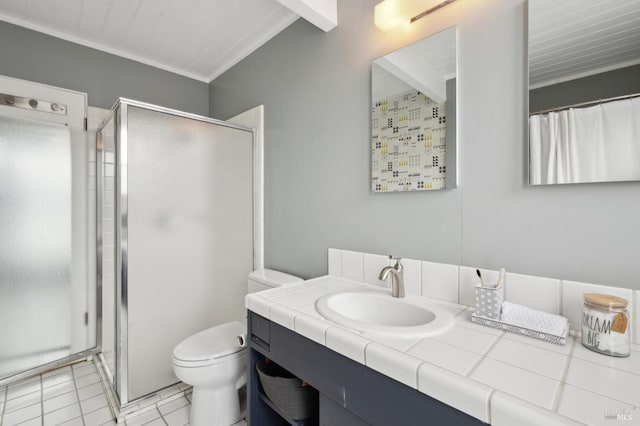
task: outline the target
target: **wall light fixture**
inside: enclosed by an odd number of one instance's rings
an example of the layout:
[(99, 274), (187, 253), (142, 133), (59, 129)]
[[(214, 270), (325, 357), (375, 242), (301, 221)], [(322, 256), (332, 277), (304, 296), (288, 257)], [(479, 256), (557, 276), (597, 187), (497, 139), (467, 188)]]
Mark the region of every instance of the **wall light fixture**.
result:
[(384, 0), (375, 6), (374, 13), (374, 23), (381, 31), (387, 31), (406, 23), (412, 23), (433, 12), (455, 1), (456, 0)]

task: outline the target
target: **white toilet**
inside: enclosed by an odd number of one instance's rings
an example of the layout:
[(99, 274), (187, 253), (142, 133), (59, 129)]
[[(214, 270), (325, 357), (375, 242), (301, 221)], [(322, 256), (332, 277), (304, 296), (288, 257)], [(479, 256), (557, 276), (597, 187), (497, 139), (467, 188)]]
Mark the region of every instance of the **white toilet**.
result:
[[(239, 341), (238, 336), (246, 333), (246, 326), (237, 320), (207, 329), (187, 338), (177, 345), (173, 352), (173, 370), (177, 377), (182, 381), (193, 386), (193, 391), (190, 422), (190, 426), (229, 426), (241, 420), (243, 415), (240, 409), (238, 390), (246, 381), (247, 361), (246, 347)], [(273, 270), (261, 269), (248, 274), (248, 293), (261, 291), (302, 282), (300, 278)]]

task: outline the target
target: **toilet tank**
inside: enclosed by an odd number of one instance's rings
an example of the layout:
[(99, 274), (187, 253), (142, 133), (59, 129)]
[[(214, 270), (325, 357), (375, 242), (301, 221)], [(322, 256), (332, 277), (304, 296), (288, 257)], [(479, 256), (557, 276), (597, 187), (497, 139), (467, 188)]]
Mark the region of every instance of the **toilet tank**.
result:
[(267, 269), (260, 269), (250, 273), (248, 277), (248, 293), (252, 293), (267, 290), (274, 288), (295, 284), (303, 282), (301, 278), (278, 271)]

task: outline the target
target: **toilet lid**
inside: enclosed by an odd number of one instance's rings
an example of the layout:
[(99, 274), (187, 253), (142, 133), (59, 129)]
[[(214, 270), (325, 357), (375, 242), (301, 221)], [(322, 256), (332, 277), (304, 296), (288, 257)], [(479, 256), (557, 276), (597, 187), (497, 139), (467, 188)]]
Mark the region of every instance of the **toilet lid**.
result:
[(244, 348), (239, 343), (238, 336), (246, 332), (246, 327), (242, 324), (238, 322), (231, 322), (207, 329), (189, 337), (176, 346), (173, 352), (174, 359), (185, 361), (191, 361), (195, 362), (220, 358), (240, 351)]
[(270, 287), (279, 287), (304, 282), (301, 278), (278, 271), (267, 269), (259, 269), (250, 273), (248, 277), (249, 280)]

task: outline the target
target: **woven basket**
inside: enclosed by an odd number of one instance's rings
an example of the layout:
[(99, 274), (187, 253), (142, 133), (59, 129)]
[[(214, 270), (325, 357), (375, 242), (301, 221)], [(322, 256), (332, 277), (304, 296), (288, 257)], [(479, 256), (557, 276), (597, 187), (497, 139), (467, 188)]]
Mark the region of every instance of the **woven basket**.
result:
[(306, 419), (317, 414), (319, 403), (319, 396), (318, 391), (273, 362), (265, 363), (264, 358), (256, 363), (256, 367), (260, 380), (264, 392), (271, 402), (288, 418), (294, 420), (301, 420)]

